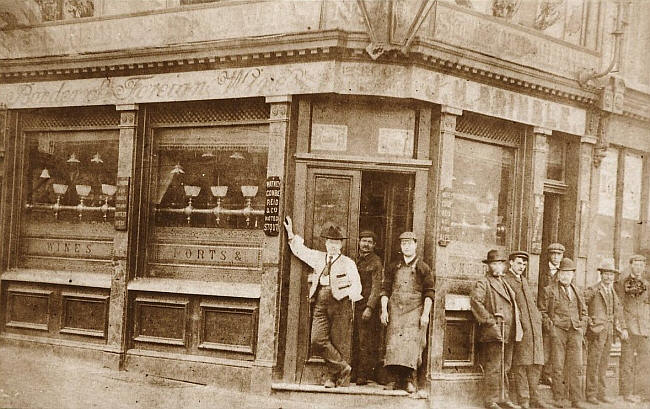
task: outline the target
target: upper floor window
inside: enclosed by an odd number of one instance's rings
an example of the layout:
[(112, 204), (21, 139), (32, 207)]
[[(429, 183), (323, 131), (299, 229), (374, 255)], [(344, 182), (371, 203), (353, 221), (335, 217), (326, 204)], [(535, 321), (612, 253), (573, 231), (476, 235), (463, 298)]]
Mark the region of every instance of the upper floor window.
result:
[(90, 17), (95, 16), (95, 0), (35, 0), (39, 5), (42, 21), (48, 21), (63, 20), (75, 18)]
[(582, 0), (452, 0), (458, 5), (472, 9), (491, 16), (502, 18), (511, 22), (539, 30), (545, 34), (582, 46), (585, 42), (584, 35), (584, 16), (590, 16), (597, 15), (598, 4), (591, 4), (597, 2), (586, 2)]
[(196, 4), (209, 3), (221, 1), (222, 0), (180, 0), (180, 4), (183, 5), (191, 5)]

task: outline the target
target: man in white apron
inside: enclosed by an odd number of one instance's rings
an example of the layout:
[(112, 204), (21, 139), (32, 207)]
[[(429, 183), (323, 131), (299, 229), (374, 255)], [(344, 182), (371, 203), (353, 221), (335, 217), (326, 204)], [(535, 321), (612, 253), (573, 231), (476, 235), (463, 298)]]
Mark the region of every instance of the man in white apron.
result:
[(385, 273), (382, 285), (381, 300), (381, 314), (380, 319), (383, 325), (387, 326), (386, 337), (386, 351), (384, 364), (392, 373), (395, 380), (388, 383), (387, 389), (403, 388), (410, 393), (416, 392), (416, 376), (417, 370), (422, 361), (422, 353), (426, 344), (426, 335), (434, 294), (434, 277), (429, 266), (418, 258), (416, 254), (417, 246), (416, 235), (412, 232), (404, 232), (399, 236), (402, 255), (399, 260), (391, 264)]

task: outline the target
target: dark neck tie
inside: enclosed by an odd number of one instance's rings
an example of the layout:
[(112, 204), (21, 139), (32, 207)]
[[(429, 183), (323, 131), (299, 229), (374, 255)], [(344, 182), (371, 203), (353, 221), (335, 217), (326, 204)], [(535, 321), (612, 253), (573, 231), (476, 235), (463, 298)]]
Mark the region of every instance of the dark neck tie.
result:
[(330, 255), (328, 255), (325, 269), (323, 273), (323, 275), (328, 276), (330, 272), (332, 264), (332, 258), (334, 258)]

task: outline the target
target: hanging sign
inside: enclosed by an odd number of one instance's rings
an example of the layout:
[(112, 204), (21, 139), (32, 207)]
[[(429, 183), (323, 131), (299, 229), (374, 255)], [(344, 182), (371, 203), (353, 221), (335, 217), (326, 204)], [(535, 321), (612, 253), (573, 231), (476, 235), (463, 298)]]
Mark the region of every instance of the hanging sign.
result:
[(268, 176), (266, 183), (265, 212), (264, 219), (264, 231), (267, 236), (277, 236), (279, 233), (279, 226), (280, 222), (279, 211), (280, 197), (281, 185), (279, 176)]

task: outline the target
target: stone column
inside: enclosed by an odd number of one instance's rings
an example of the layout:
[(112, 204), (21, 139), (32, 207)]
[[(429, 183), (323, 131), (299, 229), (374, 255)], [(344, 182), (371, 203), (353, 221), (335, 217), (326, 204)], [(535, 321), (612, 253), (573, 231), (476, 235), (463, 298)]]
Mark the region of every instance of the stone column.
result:
[[(120, 226), (117, 220), (121, 217), (127, 217), (129, 212), (127, 208), (125, 214), (118, 214), (121, 209), (116, 209), (115, 224), (116, 229), (114, 239), (114, 270), (111, 282), (109, 312), (108, 337), (104, 355), (104, 366), (114, 369), (122, 369), (124, 362), (127, 341), (126, 337), (127, 285), (130, 268), (128, 254), (129, 248), (128, 231), (130, 230), (128, 217), (126, 226)], [(131, 178), (133, 169), (134, 149), (134, 144), (136, 132), (138, 108), (137, 104), (116, 105), (116, 109), (120, 112), (119, 137), (119, 152), (118, 157), (116, 205), (119, 202), (131, 204), (128, 199), (132, 191)]]
[[(427, 226), (434, 235), (434, 266), (436, 274), (436, 288), (432, 319), (429, 335), (430, 342), (428, 374), (442, 371), (444, 334), (445, 330), (445, 297), (447, 292), (448, 278), (452, 270), (449, 265), (449, 256), (447, 246), (450, 240), (451, 204), (452, 199), (451, 195), (454, 161), (454, 148), (457, 117), (463, 114), (463, 110), (447, 106), (442, 106), (438, 128), (438, 132), (432, 132), (431, 155), (435, 170), (429, 173), (429, 196), (433, 202), (427, 216)], [(433, 389), (432, 395), (436, 393)], [(436, 128), (435, 123), (432, 128)]]
[[(277, 331), (279, 319), (277, 312), (277, 307), (279, 287), (279, 274), (281, 237), (284, 233), (281, 219), (278, 236), (265, 236), (263, 255), (263, 270), (261, 282), (261, 296), (259, 302), (259, 311), (256, 358), (252, 370), (250, 387), (252, 392), (269, 394), (271, 390), (272, 369), (275, 365), (277, 357)], [(276, 176), (280, 177), (281, 186), (279, 215), (284, 215), (283, 202), (285, 190), (285, 167), (286, 145), (290, 133), (291, 95), (266, 97), (266, 101), (270, 106), (270, 122), (269, 129), (267, 177)]]
[(547, 137), (551, 137), (552, 131), (549, 129), (538, 127), (533, 128), (531, 157), (530, 164), (530, 193), (528, 206), (523, 208), (522, 211), (529, 221), (526, 233), (526, 240), (530, 254), (528, 269), (529, 281), (532, 288), (537, 288), (539, 274), (540, 256), (542, 249), (542, 241), (544, 210), (544, 182), (546, 177), (548, 150), (548, 142)]
[(593, 152), (597, 142), (596, 136), (586, 134), (580, 139), (578, 193), (578, 221), (576, 231), (576, 260), (578, 269), (585, 272), (582, 282), (578, 280), (578, 284), (585, 286), (598, 280), (596, 269), (597, 257), (591, 255), (591, 251), (595, 243), (590, 238), (593, 231), (594, 219), (596, 215), (598, 206), (599, 184), (600, 174), (594, 163)]

